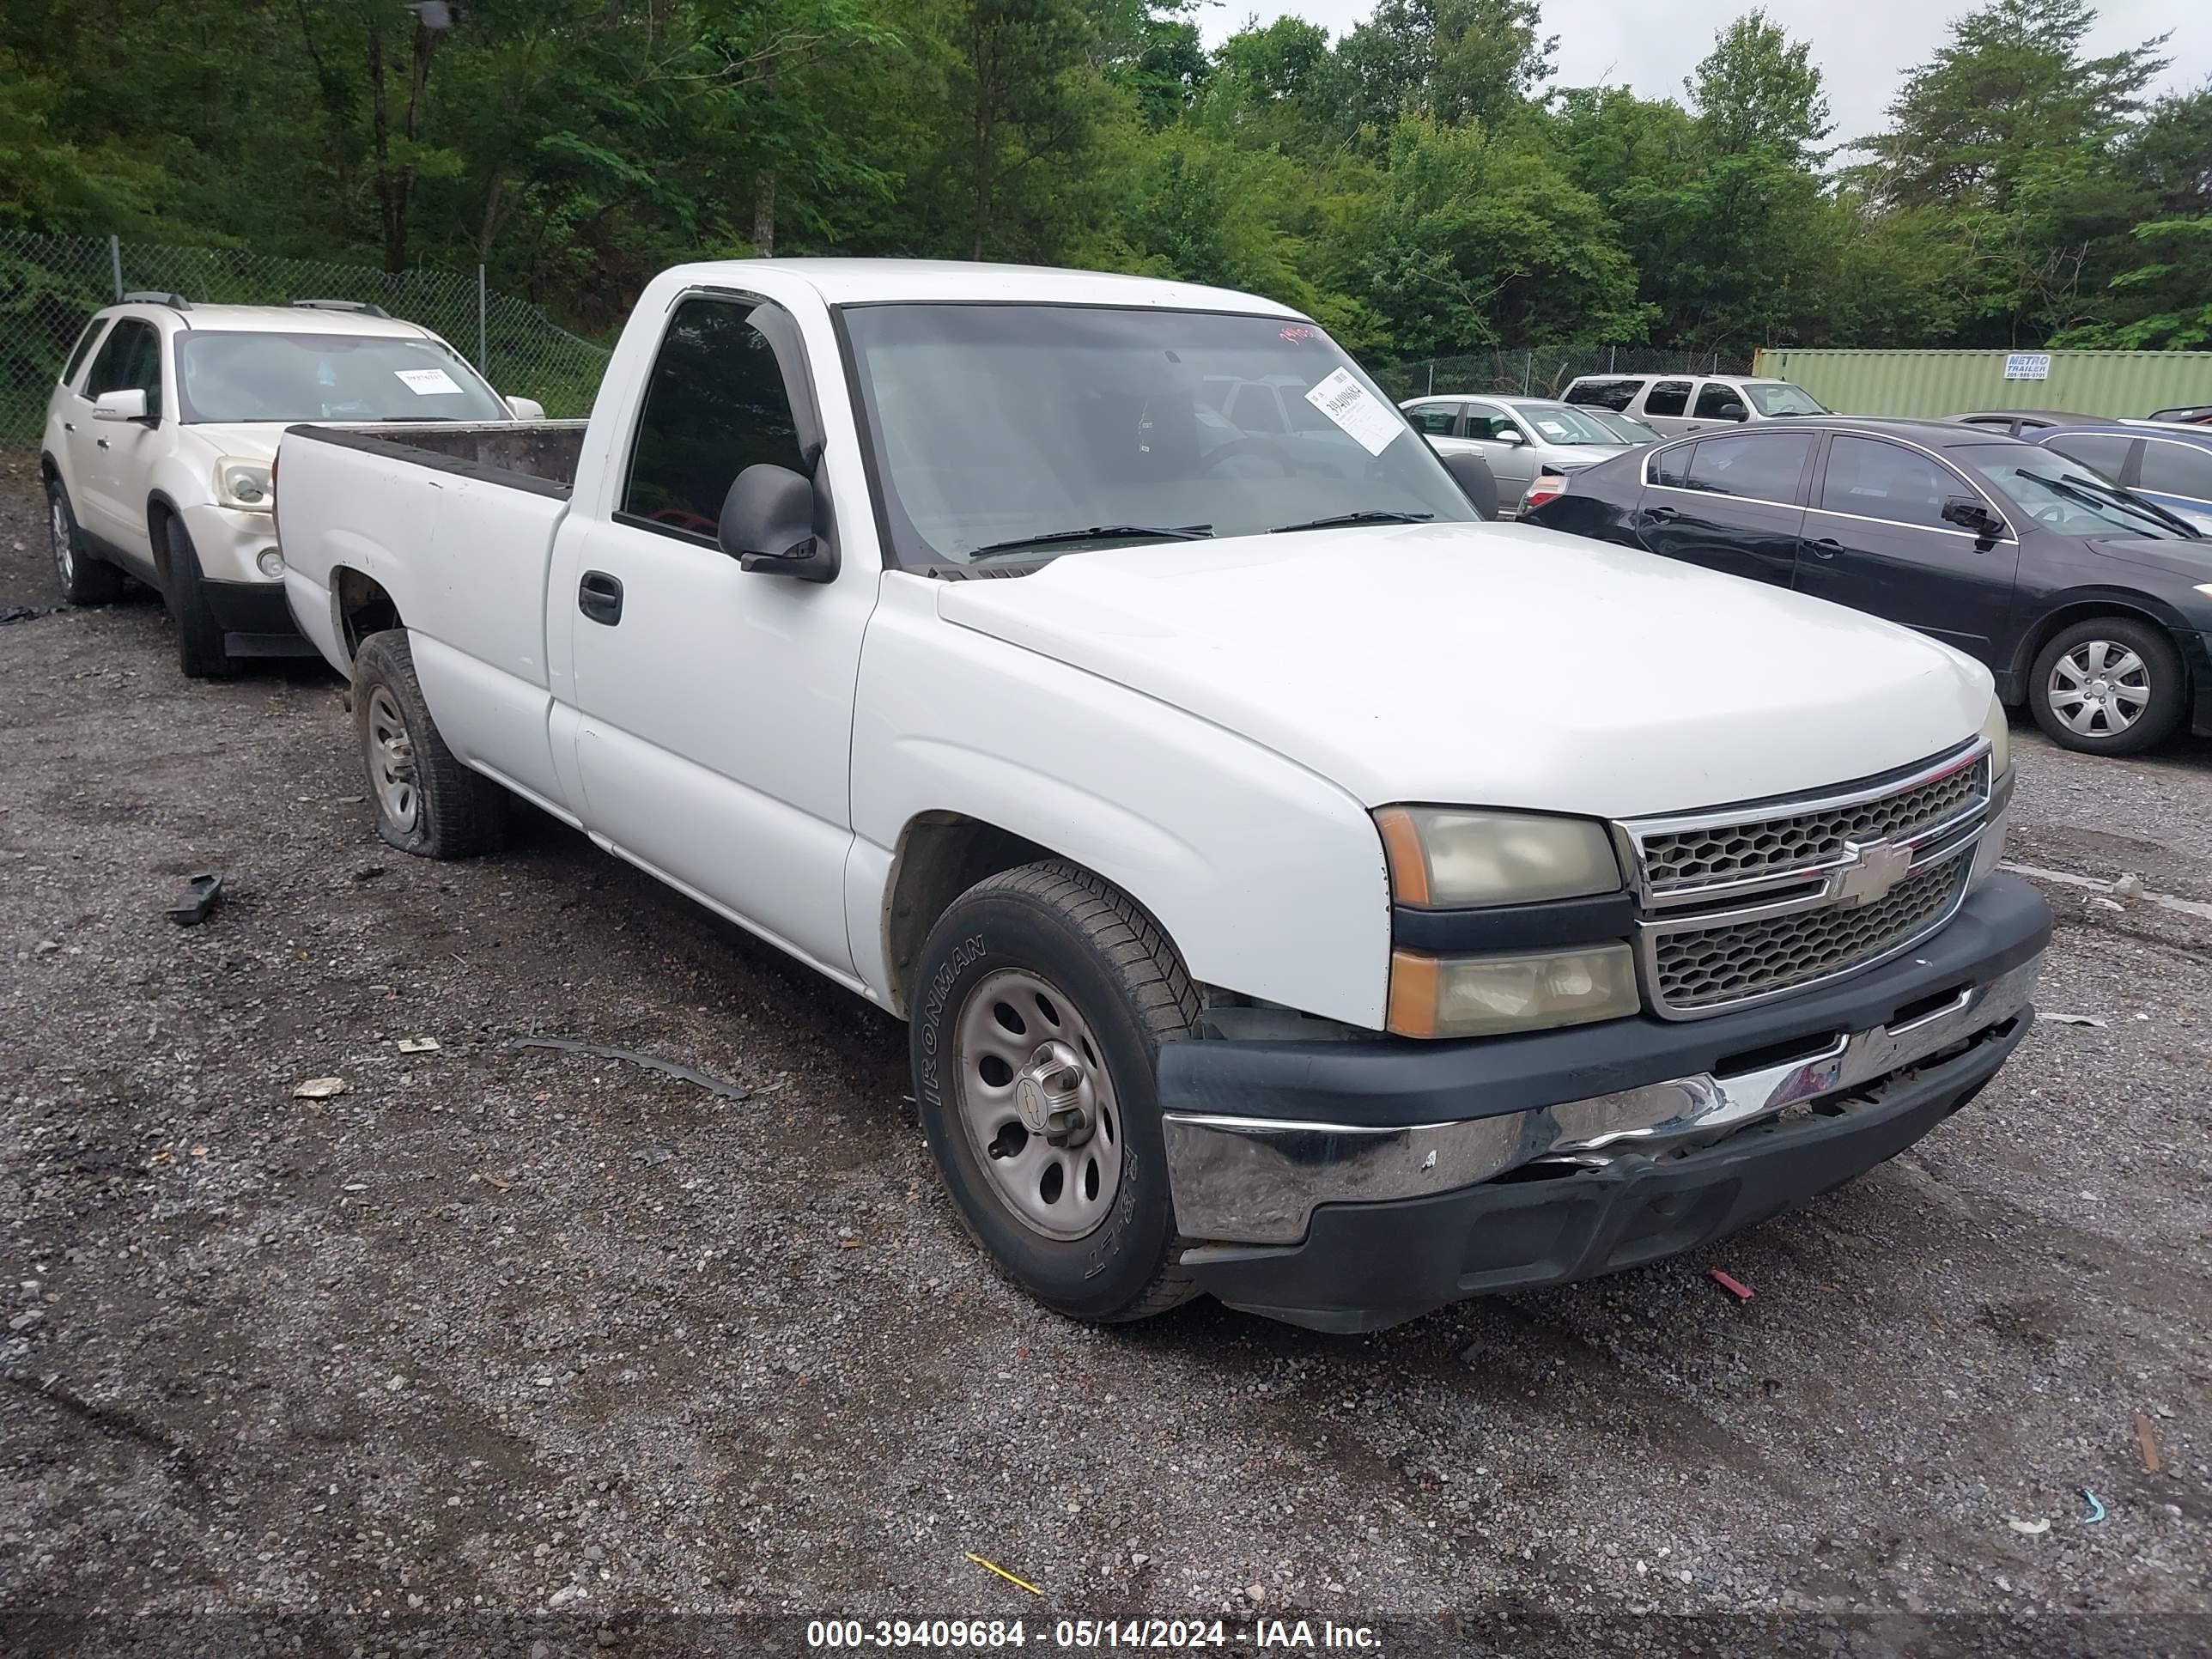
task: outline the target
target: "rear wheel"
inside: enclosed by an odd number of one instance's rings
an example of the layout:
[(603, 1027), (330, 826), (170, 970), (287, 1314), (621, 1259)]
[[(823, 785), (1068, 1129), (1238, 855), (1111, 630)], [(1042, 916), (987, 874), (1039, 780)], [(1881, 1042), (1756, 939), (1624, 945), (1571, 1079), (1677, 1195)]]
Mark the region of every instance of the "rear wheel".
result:
[(58, 477), (50, 477), (45, 483), (49, 508), (50, 549), (62, 595), (66, 604), (81, 606), (109, 603), (118, 597), (123, 582), (120, 571), (88, 551), (64, 486)]
[(927, 1140), (963, 1222), (1009, 1279), (1045, 1304), (1073, 1318), (1109, 1323), (1144, 1318), (1187, 1301), (1195, 1288), (1180, 1264), (1155, 1081), (1158, 1046), (1190, 1031), (1199, 1000), (1171, 944), (1136, 902), (1097, 875), (1048, 860), (988, 878), (955, 900), (933, 930), (920, 962), (910, 1042), (917, 1099)]
[(404, 629), (375, 633), (362, 643), (356, 657), (353, 703), (357, 736), (366, 767), (379, 835), (392, 846), (416, 855), (435, 859), (461, 859), (495, 850), (505, 838), (507, 802), (501, 787), (455, 758), (438, 731), (423, 698)]
[(228, 678), (235, 672), (235, 664), (226, 650), (224, 631), (208, 603), (202, 568), (189, 534), (180, 520), (168, 515), (157, 520), (157, 532), (163, 539), (167, 556), (162, 563), (164, 603), (176, 627), (179, 666), (185, 676), (196, 678)]
[(2187, 680), (2178, 652), (2162, 629), (2132, 618), (2110, 615), (2068, 625), (2045, 645), (2030, 675), (2029, 700), (2035, 720), (2053, 741), (2077, 751), (2117, 755), (2137, 754), (2166, 739), (2181, 720), (2188, 697)]

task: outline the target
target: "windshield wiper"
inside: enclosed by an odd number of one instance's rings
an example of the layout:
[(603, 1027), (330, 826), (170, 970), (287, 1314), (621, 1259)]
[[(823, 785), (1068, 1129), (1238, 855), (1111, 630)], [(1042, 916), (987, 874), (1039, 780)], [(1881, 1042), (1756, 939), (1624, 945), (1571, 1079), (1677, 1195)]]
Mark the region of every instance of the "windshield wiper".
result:
[(1156, 526), (1115, 525), (1065, 530), (1017, 538), (975, 548), (963, 556), (969, 562), (1000, 554), (1064, 543), (1091, 539), (1149, 539), (1172, 541), (1209, 538), (1214, 534), (1211, 523), (1176, 526)]
[(1270, 534), (1373, 524), (1400, 524), (1428, 521), (1435, 517), (1431, 513), (1370, 509), (1322, 517), (1306, 521), (1273, 527)]
[(2048, 489), (2085, 503), (2094, 509), (2106, 513), (2118, 512), (2133, 516), (2152, 516), (2154, 522), (2161, 521), (2184, 532), (2183, 538), (2197, 538), (2193, 527), (2155, 503), (2130, 495), (2117, 487), (2078, 483), (2069, 479), (2025, 471), (2021, 474)]

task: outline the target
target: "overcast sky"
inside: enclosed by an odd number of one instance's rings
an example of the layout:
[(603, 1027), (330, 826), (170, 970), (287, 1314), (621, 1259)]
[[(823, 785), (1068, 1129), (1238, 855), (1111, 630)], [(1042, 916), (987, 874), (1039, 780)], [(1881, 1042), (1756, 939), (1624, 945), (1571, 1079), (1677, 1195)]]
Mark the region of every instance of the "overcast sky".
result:
[[(1683, 79), (1709, 51), (1715, 33), (1751, 6), (1751, 0), (1542, 0), (1545, 33), (1559, 36), (1554, 85), (1626, 84), (1644, 97), (1681, 96)], [(1840, 139), (1877, 131), (1904, 70), (1924, 62), (1947, 36), (1948, 20), (1972, 8), (1961, 0), (1766, 0), (1765, 10), (1792, 36), (1811, 41), (1814, 60), (1823, 71)], [(2163, 89), (2185, 89), (2212, 74), (2212, 4), (2203, 0), (2105, 0), (2091, 48), (2106, 52), (2171, 30)], [(1287, 12), (1341, 33), (1370, 13), (1374, 0), (1228, 0), (1203, 9), (1199, 21), (1209, 44), (1217, 44), (1256, 14), (1262, 22)]]

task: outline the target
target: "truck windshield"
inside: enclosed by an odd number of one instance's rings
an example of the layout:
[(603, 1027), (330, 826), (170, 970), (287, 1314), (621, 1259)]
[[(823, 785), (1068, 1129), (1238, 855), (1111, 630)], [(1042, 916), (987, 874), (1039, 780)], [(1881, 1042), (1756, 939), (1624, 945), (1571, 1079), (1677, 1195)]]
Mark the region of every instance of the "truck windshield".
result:
[(179, 338), (177, 352), (182, 419), (187, 422), (458, 421), (493, 422), (512, 418), (506, 405), (465, 362), (440, 341), (402, 337), (195, 331)]
[(1472, 520), (1467, 499), (1398, 411), (1317, 326), (1280, 317), (1152, 309), (1036, 305), (893, 304), (844, 311), (896, 558), (907, 565), (1012, 562), (1101, 547), (1259, 533), (1326, 520), (1378, 522)]

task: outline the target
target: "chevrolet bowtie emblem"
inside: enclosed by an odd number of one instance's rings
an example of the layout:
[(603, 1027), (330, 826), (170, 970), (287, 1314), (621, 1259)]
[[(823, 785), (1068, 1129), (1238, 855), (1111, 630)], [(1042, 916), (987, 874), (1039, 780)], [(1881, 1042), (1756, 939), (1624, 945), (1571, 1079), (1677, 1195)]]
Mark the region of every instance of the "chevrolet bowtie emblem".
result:
[(1862, 906), (1885, 896), (1907, 872), (1913, 859), (1911, 848), (1886, 842), (1866, 844), (1845, 843), (1851, 860), (1835, 875), (1835, 890), (1838, 902), (1844, 907)]

